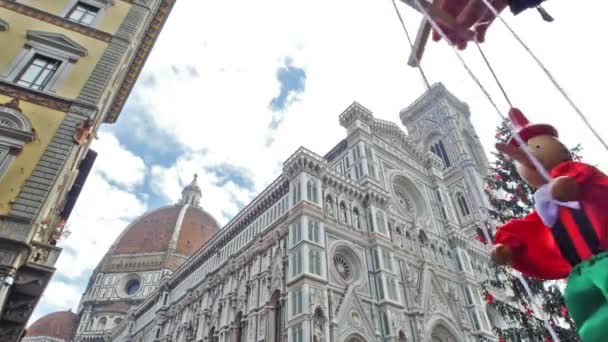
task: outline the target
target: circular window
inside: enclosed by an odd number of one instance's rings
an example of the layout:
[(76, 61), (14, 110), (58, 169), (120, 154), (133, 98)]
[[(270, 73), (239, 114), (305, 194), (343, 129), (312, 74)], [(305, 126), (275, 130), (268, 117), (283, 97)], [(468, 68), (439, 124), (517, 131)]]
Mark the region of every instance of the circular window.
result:
[(359, 284), (363, 279), (362, 264), (361, 259), (353, 249), (346, 243), (342, 242), (338, 242), (331, 252), (331, 264), (332, 272), (338, 280), (350, 284)]
[(140, 288), (140, 281), (137, 279), (130, 279), (127, 283), (125, 287), (125, 291), (127, 295), (132, 295), (136, 293)]
[(336, 254), (333, 258), (333, 262), (338, 274), (344, 281), (348, 282), (352, 280), (352, 265), (347, 258), (340, 254)]
[(401, 213), (407, 216), (420, 217), (427, 217), (427, 211), (424, 199), (421, 193), (413, 182), (407, 178), (399, 174), (392, 176), (391, 189), (394, 202)]

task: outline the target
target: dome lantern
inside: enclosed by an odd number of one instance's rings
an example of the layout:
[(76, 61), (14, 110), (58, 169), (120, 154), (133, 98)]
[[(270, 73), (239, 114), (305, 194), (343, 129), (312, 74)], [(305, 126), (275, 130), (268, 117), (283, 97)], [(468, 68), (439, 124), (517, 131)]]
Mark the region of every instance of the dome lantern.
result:
[(202, 192), (200, 188), (197, 183), (197, 178), (198, 176), (195, 172), (192, 182), (188, 185), (182, 190), (182, 197), (178, 203), (183, 205), (187, 204), (192, 206), (199, 207), (200, 205), (200, 200), (202, 196)]

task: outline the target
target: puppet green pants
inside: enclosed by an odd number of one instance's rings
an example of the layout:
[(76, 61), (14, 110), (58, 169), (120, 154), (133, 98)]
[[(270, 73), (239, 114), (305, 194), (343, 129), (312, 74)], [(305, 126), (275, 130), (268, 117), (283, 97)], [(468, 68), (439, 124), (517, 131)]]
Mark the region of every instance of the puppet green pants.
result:
[(608, 252), (604, 252), (575, 266), (569, 276), (568, 283), (565, 293), (565, 300), (568, 310), (577, 326), (578, 332), (583, 342), (608, 342)]

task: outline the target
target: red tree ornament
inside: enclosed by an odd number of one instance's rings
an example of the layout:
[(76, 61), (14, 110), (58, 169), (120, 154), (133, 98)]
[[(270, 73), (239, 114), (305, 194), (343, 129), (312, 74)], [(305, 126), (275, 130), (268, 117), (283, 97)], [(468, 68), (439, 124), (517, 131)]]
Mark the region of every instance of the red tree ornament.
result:
[(485, 299), (488, 304), (492, 304), (494, 302), (494, 298), (492, 294), (488, 293), (485, 298)]
[(567, 317), (568, 315), (568, 310), (566, 306), (561, 306), (561, 313), (562, 317)]
[(525, 314), (529, 316), (532, 315), (533, 311), (528, 307), (527, 309), (526, 307)]

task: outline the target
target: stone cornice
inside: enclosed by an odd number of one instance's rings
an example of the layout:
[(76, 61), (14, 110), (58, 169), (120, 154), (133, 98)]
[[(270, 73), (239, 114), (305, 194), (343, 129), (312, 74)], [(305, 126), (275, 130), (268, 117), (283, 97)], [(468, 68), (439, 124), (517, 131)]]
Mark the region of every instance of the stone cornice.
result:
[(77, 105), (87, 109), (96, 111), (98, 109), (93, 106), (54, 95), (29, 89), (0, 79), (0, 94), (12, 97), (24, 101), (47, 107), (53, 109), (64, 112), (68, 112), (72, 106)]
[(108, 33), (83, 25), (44, 11), (20, 3), (7, 0), (0, 0), (0, 7), (8, 9), (30, 17), (47, 22), (90, 37), (106, 42), (110, 42), (112, 35)]
[(350, 126), (354, 121), (358, 119), (362, 121), (367, 123), (371, 123), (373, 119), (373, 115), (371, 111), (363, 106), (357, 102), (353, 102), (339, 117), (339, 121), (342, 126), (346, 128)]
[(289, 157), (284, 163), (283, 171), (284, 175), (290, 179), (296, 176), (299, 172), (304, 171), (310, 172), (314, 175), (320, 175), (322, 171), (327, 168), (327, 161), (313, 152), (303, 147), (301, 147)]
[(174, 5), (175, 0), (162, 0), (149, 25), (144, 33), (122, 83), (104, 120), (107, 123), (115, 123), (123, 108), (129, 95), (131, 92), (140, 73)]

